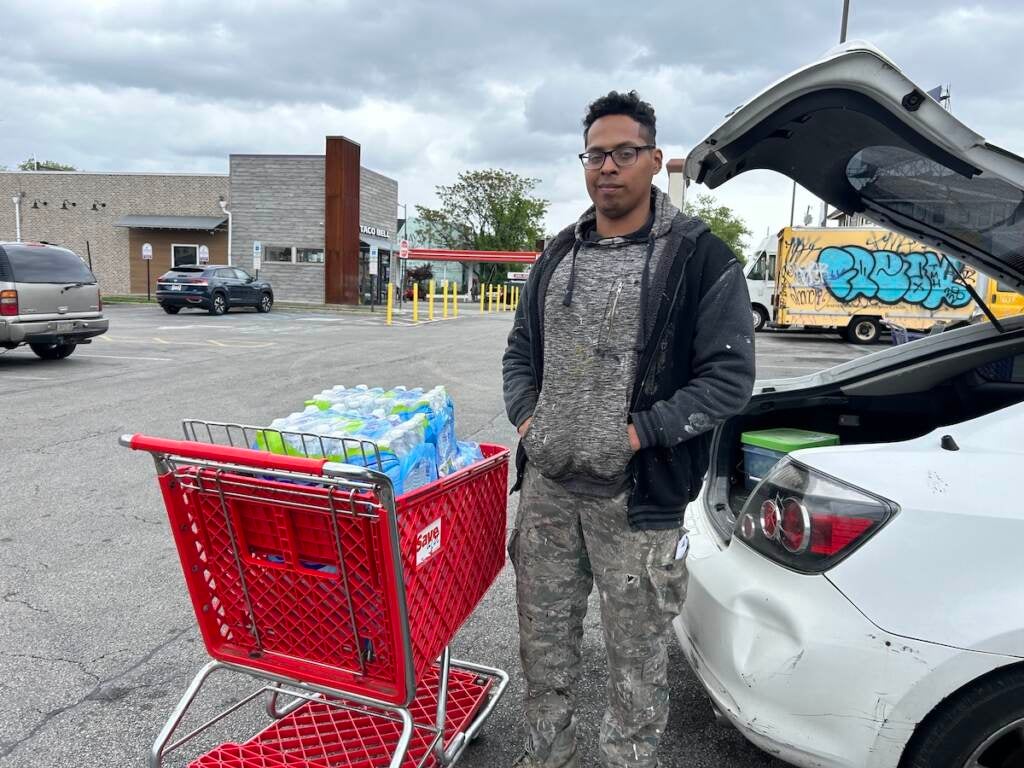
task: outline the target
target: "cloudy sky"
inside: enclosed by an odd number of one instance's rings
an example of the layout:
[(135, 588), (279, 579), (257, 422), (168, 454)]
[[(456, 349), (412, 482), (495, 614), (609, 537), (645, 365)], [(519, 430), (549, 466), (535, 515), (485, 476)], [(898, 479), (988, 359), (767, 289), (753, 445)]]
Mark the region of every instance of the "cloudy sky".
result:
[[(588, 203), (576, 154), (581, 150), (580, 121), (587, 102), (610, 89), (636, 89), (657, 108), (659, 141), (668, 157), (681, 157), (731, 109), (779, 76), (821, 55), (838, 40), (842, 0), (650, 0), (641, 4), (538, 0), (349, 0), (121, 2), (116, 0), (0, 0), (0, 165), (12, 167), (32, 154), (94, 171), (226, 171), (229, 153), (322, 153), (326, 134), (344, 134), (362, 143), (362, 164), (399, 180), (401, 203), (433, 205), (435, 185), (450, 183), (460, 169), (501, 167), (540, 179), (540, 193), (551, 202), (548, 226), (553, 231), (574, 219)], [(991, 140), (1017, 152), (1024, 150), (1024, 90), (1019, 51), (1024, 35), (1024, 3), (1014, 0), (969, 3), (940, 0), (852, 0), (849, 36), (878, 44), (922, 87), (951, 83), (953, 112)], [(775, 174), (757, 171), (718, 189), (717, 198), (738, 210), (757, 237), (789, 221), (790, 184)], [(798, 222), (813, 199), (802, 193), (797, 199)]]

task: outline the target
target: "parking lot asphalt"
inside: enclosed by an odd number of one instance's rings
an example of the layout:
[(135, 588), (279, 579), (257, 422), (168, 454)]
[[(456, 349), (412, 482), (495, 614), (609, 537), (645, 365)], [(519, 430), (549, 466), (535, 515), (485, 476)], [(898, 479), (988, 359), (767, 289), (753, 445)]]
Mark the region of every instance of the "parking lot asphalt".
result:
[[(475, 305), (463, 305), (460, 318), (412, 325), (406, 315), (389, 328), (381, 314), (275, 311), (267, 315), (238, 311), (219, 317), (187, 312), (171, 317), (152, 305), (107, 305), (111, 331), (62, 361), (40, 361), (26, 347), (0, 354), (0, 668), (0, 766), (142, 766), (154, 738), (194, 673), (208, 660), (189, 603), (149, 457), (118, 446), (120, 434), (138, 432), (178, 438), (183, 418), (262, 424), (299, 408), (307, 396), (336, 384), (447, 386), (455, 401), (458, 438), (514, 446), (515, 432), (503, 413), (499, 367), (512, 314), (480, 315)], [(508, 567), (452, 644), (455, 656), (508, 669), (513, 683), (482, 735), (461, 760), (467, 768), (511, 765), (522, 743), (514, 591)], [(661, 759), (665, 768), (784, 765), (746, 743), (736, 732), (715, 723), (707, 697), (674, 646), (671, 661), (672, 710)], [(803, 375), (867, 353), (832, 336), (769, 332), (757, 335), (758, 375), (763, 378)], [(583, 678), (578, 709), (584, 764), (596, 764), (596, 741), (604, 700), (604, 659), (596, 601), (585, 623)], [(268, 719), (257, 712), (221, 723), (220, 740), (242, 741)], [(199, 711), (225, 705), (240, 687), (231, 679), (214, 686)]]

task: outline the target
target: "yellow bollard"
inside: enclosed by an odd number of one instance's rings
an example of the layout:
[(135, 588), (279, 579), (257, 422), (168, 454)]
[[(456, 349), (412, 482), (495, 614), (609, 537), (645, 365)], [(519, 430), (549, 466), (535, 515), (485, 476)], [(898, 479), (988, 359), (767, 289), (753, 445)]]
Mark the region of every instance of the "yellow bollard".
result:
[(449, 302), (449, 285), (447, 279), (442, 282), (443, 298), (443, 302), (442, 317), (447, 319), (449, 315), (448, 300)]
[(453, 316), (457, 319), (459, 310), (458, 309), (458, 282), (453, 283), (452, 296), (452, 300)]
[(412, 316), (413, 322), (419, 322), (419, 308), (418, 304), (419, 300), (418, 289), (418, 281), (413, 283), (412, 294)]
[(517, 310), (518, 306), (519, 287), (515, 285), (512, 289), (512, 309), (513, 311)]
[(390, 326), (392, 322), (394, 288), (393, 284), (389, 282), (387, 285), (387, 297), (386, 320), (386, 324)]
[(493, 312), (493, 285), (487, 285), (487, 312)]
[(497, 286), (497, 307), (499, 312), (504, 310), (504, 285)]
[(480, 304), (480, 312), (482, 315), (485, 311), (485, 287), (483, 284), (479, 284)]
[(502, 310), (507, 312), (508, 308), (508, 285), (501, 285), (502, 295)]
[(430, 280), (428, 284), (428, 320), (434, 320), (434, 301), (435, 285), (434, 280)]

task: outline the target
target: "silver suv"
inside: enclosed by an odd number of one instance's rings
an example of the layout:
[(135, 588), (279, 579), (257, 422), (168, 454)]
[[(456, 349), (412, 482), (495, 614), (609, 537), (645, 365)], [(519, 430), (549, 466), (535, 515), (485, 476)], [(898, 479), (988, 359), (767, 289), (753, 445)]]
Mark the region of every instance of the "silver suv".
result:
[(109, 322), (102, 315), (102, 300), (96, 278), (83, 260), (71, 250), (49, 244), (0, 242), (0, 348), (12, 349), (26, 343), (38, 357), (48, 360), (62, 359), (70, 355), (78, 344), (91, 343), (91, 338), (107, 331)]

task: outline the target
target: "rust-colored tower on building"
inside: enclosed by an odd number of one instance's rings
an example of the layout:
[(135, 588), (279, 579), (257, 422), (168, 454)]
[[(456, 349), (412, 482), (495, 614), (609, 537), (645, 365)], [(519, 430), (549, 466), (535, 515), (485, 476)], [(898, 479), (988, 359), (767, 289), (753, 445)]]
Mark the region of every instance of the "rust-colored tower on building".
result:
[(360, 145), (342, 136), (327, 136), (326, 141), (325, 174), (325, 302), (335, 304), (357, 304), (360, 243), (359, 223), (360, 189)]

